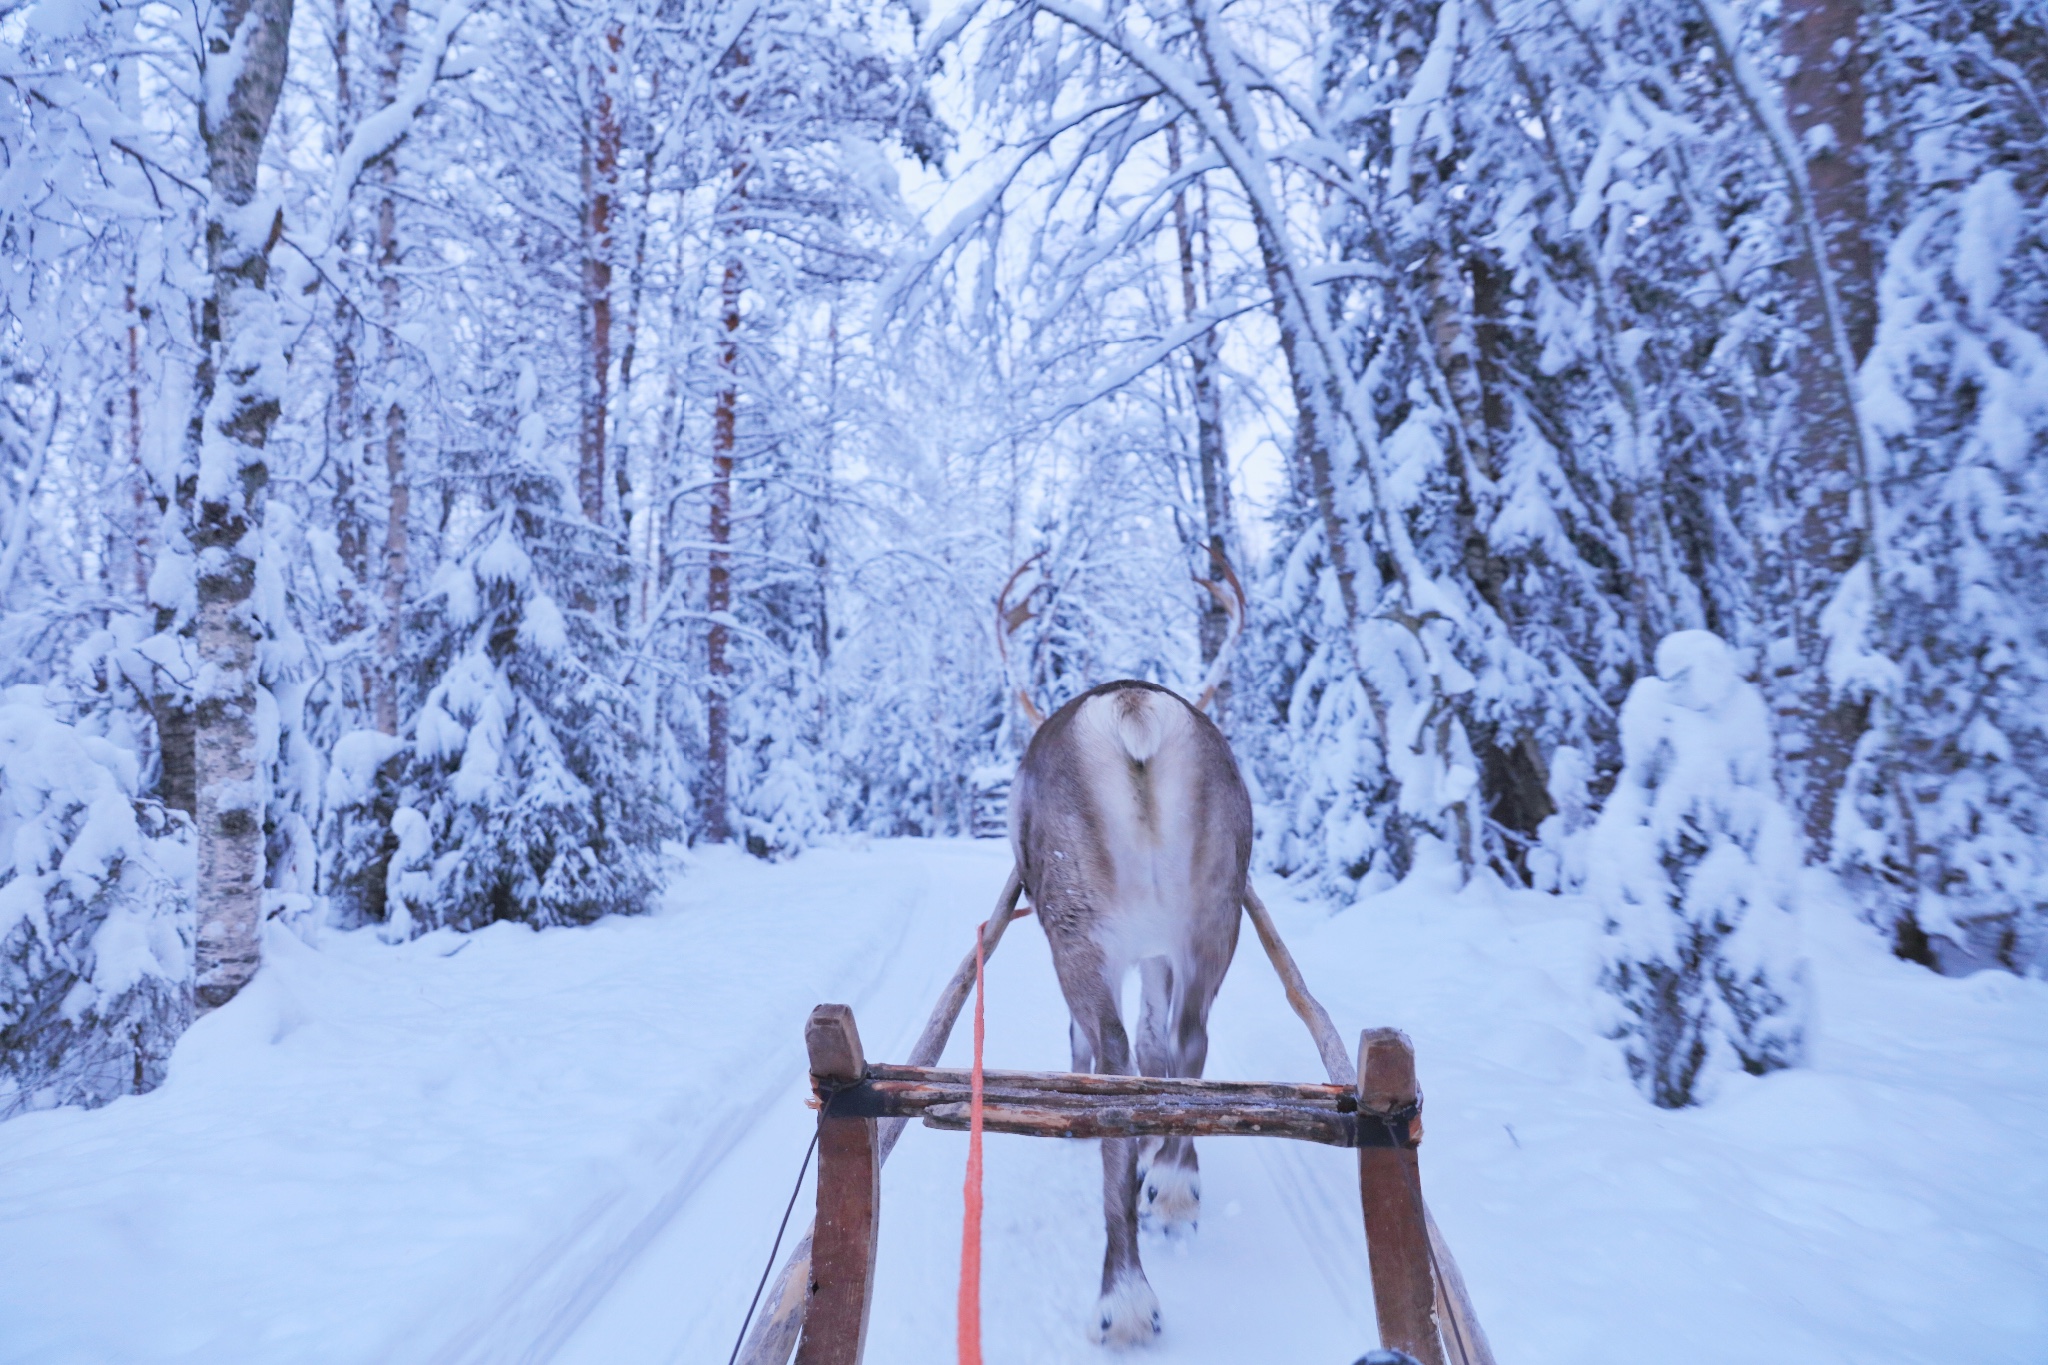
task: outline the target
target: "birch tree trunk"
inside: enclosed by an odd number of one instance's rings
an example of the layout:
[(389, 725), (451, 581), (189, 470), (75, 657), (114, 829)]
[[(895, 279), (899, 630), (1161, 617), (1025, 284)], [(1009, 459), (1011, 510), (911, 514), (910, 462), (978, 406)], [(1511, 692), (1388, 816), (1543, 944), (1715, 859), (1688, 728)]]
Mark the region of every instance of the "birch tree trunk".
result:
[(583, 516), (594, 525), (604, 524), (606, 445), (612, 357), (612, 311), (613, 258), (622, 130), (615, 92), (624, 37), (623, 26), (614, 20), (604, 30), (601, 59), (590, 68), (594, 121), (581, 159), (584, 201), (582, 282), (584, 291), (586, 367), (579, 433), (578, 493)]
[(280, 410), (285, 363), (275, 303), (268, 289), (268, 257), (282, 228), (282, 213), (256, 201), (260, 158), (286, 74), (293, 0), (228, 0), (203, 30), (204, 86), (200, 125), (211, 180), (205, 235), (211, 290), (202, 312), (201, 410), (190, 538), (197, 555), (197, 645), (201, 668), (195, 687), (198, 871), (195, 995), (201, 1013), (224, 1004), (250, 979), (259, 964), (259, 929), (264, 872), (264, 788), (259, 751), (257, 646), (262, 630), (253, 601), (267, 473), (265, 444)]
[[(622, 420), (614, 429), (611, 456), (614, 472), (615, 511), (625, 560), (632, 566), (615, 603), (615, 622), (623, 630), (635, 623), (636, 597), (644, 612), (649, 574), (646, 568), (651, 544), (652, 509), (646, 497), (636, 497), (629, 419), (633, 411), (635, 371), (648, 266), (649, 227), (652, 213), (654, 156), (643, 138), (639, 151), (641, 175), (636, 198), (624, 200), (633, 246), (628, 278), (624, 341), (620, 349), (618, 389)], [(650, 76), (654, 107), (659, 108), (660, 70)], [(636, 132), (644, 135), (647, 123), (643, 118), (635, 123)]]
[[(364, 455), (360, 408), (362, 319), (347, 292), (338, 290), (333, 309), (332, 395), (329, 418), (330, 454), (335, 466), (334, 509), (337, 550), (347, 574), (338, 590), (341, 635), (353, 635), (363, 627), (366, 617), (365, 589), (368, 582), (370, 531), (357, 484)], [(331, 53), (335, 67), (335, 144), (345, 148), (354, 132), (358, 115), (352, 67), (349, 0), (335, 0)], [(339, 255), (348, 256), (353, 236), (344, 213), (335, 239)], [(362, 681), (365, 698), (375, 695), (375, 679), (365, 667)]]
[[(124, 287), (125, 339), (125, 423), (123, 452), (129, 485), (126, 527), (116, 521), (108, 564), (116, 566), (111, 585), (116, 596), (132, 591), (139, 606), (148, 604), (148, 587), (161, 515), (143, 459), (143, 348), (151, 311), (137, 300), (137, 285), (141, 270), (140, 254), (130, 247), (128, 278)], [(134, 120), (142, 118), (141, 67), (144, 59), (138, 49), (119, 60), (115, 86), (123, 115)], [(136, 10), (118, 10), (117, 29), (125, 45), (135, 49)]]
[[(1206, 538), (1214, 554), (1227, 555), (1231, 545), (1228, 470), (1215, 368), (1217, 343), (1213, 329), (1193, 340), (1188, 347), (1190, 381), (1196, 425), (1198, 478)], [(1209, 288), (1210, 245), (1208, 231), (1208, 193), (1205, 179), (1198, 184), (1198, 205), (1191, 215), (1184, 190), (1175, 194), (1173, 210), (1184, 320), (1192, 319), (1211, 296)], [(1199, 649), (1205, 668), (1214, 662), (1227, 636), (1230, 618), (1218, 602), (1206, 600), (1199, 621)], [(1227, 676), (1218, 687), (1212, 706), (1219, 725), (1228, 715), (1232, 684)], [(1178, 124), (1168, 126), (1169, 169), (1178, 175), (1181, 160)], [(1215, 574), (1214, 564), (1205, 571)]]
[(124, 450), (129, 490), (129, 536), (108, 556), (109, 563), (121, 566), (111, 586), (117, 594), (132, 591), (138, 603), (147, 601), (154, 528), (150, 514), (149, 479), (142, 460), (143, 425), (141, 344), (143, 316), (138, 309), (133, 281), (125, 289), (124, 306), (127, 315)]
[[(376, 728), (383, 734), (397, 735), (399, 726), (399, 667), (402, 644), (402, 620), (409, 566), (409, 475), (407, 461), (407, 413), (398, 398), (398, 374), (402, 362), (394, 338), (402, 316), (400, 268), (402, 253), (396, 218), (396, 147), (385, 153), (379, 169), (382, 192), (378, 201), (377, 250), (379, 291), (385, 326), (381, 344), (383, 377), (390, 398), (383, 417), (388, 500), (385, 541), (380, 575), (382, 596), (375, 709)], [(393, 0), (382, 19), (381, 107), (390, 108), (396, 100), (405, 56), (410, 15), (409, 0)], [(380, 910), (382, 893), (373, 891)]]

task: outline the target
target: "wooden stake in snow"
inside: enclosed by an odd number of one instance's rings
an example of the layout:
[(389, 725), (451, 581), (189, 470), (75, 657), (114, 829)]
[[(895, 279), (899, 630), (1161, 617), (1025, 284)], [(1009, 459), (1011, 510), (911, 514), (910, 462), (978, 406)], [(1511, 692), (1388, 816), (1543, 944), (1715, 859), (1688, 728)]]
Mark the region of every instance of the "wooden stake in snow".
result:
[[(814, 1228), (813, 1272), (808, 1276), (806, 1316), (811, 1326), (799, 1346), (797, 1365), (858, 1365), (864, 1349), (878, 1232), (880, 1158), (875, 1119), (834, 1117), (821, 1115), (819, 1139), (819, 1215)], [(859, 1082), (865, 1074), (865, 1059), (851, 1009), (844, 1005), (819, 1005), (805, 1029), (813, 1081), (823, 1091)]]

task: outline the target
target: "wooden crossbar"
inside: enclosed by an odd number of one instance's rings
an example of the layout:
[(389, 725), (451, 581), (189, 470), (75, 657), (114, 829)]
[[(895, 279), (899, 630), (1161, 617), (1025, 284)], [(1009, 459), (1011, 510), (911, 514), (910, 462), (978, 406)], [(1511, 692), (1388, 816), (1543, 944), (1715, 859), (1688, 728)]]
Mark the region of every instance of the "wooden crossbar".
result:
[[(989, 1131), (1064, 1138), (1140, 1137), (1277, 1136), (1347, 1148), (1408, 1146), (1419, 1129), (1415, 1108), (1361, 1113), (1354, 1089), (1329, 1085), (1239, 1082), (1066, 1073), (986, 1071), (984, 1126)], [(821, 1099), (826, 1117), (921, 1118), (928, 1127), (958, 1130), (968, 1126), (969, 1073), (954, 1069), (871, 1065), (860, 1083), (837, 1088)]]

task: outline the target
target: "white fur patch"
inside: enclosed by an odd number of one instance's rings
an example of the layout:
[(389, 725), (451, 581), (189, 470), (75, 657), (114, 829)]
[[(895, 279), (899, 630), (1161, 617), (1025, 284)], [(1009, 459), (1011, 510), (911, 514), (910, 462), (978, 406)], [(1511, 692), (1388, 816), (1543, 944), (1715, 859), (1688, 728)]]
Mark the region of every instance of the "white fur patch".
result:
[(1197, 1229), (1201, 1204), (1199, 1175), (1180, 1165), (1155, 1165), (1143, 1173), (1138, 1204), (1142, 1226), (1170, 1237), (1191, 1234)]
[(1098, 1300), (1094, 1318), (1090, 1325), (1090, 1337), (1097, 1343), (1120, 1349), (1151, 1343), (1159, 1333), (1161, 1321), (1157, 1296), (1140, 1272), (1121, 1281)]
[[(1158, 694), (1135, 690), (1092, 697), (1076, 717), (1075, 736), (1087, 781), (1103, 823), (1103, 846), (1109, 851), (1113, 887), (1097, 939), (1109, 977), (1117, 981), (1141, 959), (1160, 955), (1182, 965), (1187, 951), (1187, 908), (1195, 900), (1190, 882), (1195, 836), (1197, 754), (1187, 739), (1193, 726), (1183, 705)], [(1128, 716), (1122, 709), (1127, 700), (1138, 704)]]
[(1166, 717), (1160, 713), (1164, 710), (1153, 693), (1129, 689), (1104, 700), (1114, 708), (1116, 733), (1123, 748), (1134, 762), (1147, 763), (1157, 754), (1166, 732)]

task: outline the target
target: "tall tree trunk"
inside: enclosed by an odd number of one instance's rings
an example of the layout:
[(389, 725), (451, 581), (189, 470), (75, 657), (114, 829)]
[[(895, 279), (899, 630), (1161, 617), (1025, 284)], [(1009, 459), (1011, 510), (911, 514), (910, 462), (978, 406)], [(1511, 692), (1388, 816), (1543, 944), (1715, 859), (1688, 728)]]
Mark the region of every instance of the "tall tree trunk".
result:
[[(1508, 280), (1482, 246), (1468, 252), (1466, 267), (1471, 286), (1470, 355), (1478, 428), (1470, 446), (1490, 456), (1489, 481), (1495, 476), (1510, 423), (1505, 358), (1512, 340), (1503, 319)], [(1468, 730), (1481, 764), (1489, 818), (1531, 841), (1544, 820), (1556, 811), (1548, 789), (1549, 769), (1534, 734), (1527, 729), (1511, 733), (1468, 717)], [(1508, 620), (1508, 598), (1503, 590), (1508, 569), (1492, 552), (1486, 536), (1475, 530), (1466, 545), (1467, 572), (1495, 610)], [(1511, 843), (1505, 851), (1508, 862), (1527, 879), (1526, 844)]]
[[(396, 151), (396, 147), (384, 155), (379, 169), (382, 192), (378, 202), (377, 245), (379, 291), (385, 326), (382, 348), (384, 378), (391, 397), (383, 417), (388, 504), (381, 572), (382, 596), (375, 720), (379, 732), (396, 736), (399, 728), (399, 670), (403, 639), (403, 613), (409, 569), (409, 474), (407, 460), (407, 413), (396, 397), (398, 373), (404, 362), (394, 340), (403, 315), (399, 267), (403, 256), (396, 220)], [(388, 108), (396, 101), (406, 50), (410, 0), (393, 0), (383, 17), (380, 93), (382, 107)]]
[(346, 572), (338, 591), (340, 614), (338, 633), (346, 637), (363, 627), (362, 589), (368, 570), (369, 527), (363, 514), (362, 499), (356, 485), (362, 446), (359, 415), (360, 363), (356, 347), (361, 324), (352, 303), (344, 296), (337, 296), (334, 308), (333, 394), (330, 423), (334, 470), (333, 508), (338, 554)]
[[(615, 623), (623, 630), (635, 624), (635, 596), (644, 615), (649, 575), (647, 560), (652, 541), (653, 506), (644, 496), (636, 501), (631, 458), (630, 416), (633, 411), (635, 364), (645, 290), (654, 157), (643, 146), (640, 156), (640, 182), (636, 200), (631, 202), (631, 226), (634, 245), (629, 277), (624, 339), (619, 362), (619, 409), (622, 416), (612, 454), (618, 521), (625, 558), (631, 567), (615, 605)], [(658, 69), (651, 77), (654, 107), (659, 107), (661, 81)]]
[(832, 649), (831, 612), (831, 543), (834, 498), (835, 437), (841, 418), (841, 338), (838, 319), (841, 299), (835, 290), (827, 309), (827, 355), (826, 422), (814, 472), (816, 483), (810, 494), (805, 521), (811, 577), (809, 584), (813, 613), (810, 623), (813, 652), (812, 677), (816, 681), (814, 715), (816, 743), (822, 753), (830, 750), (835, 742), (829, 666)]
[(593, 64), (590, 75), (594, 90), (594, 126), (584, 148), (582, 175), (585, 202), (582, 275), (586, 337), (586, 365), (579, 435), (578, 494), (584, 517), (595, 526), (604, 523), (606, 442), (610, 395), (613, 256), (622, 131), (615, 95), (624, 36), (622, 25), (615, 20), (605, 29), (601, 62)]
[(202, 311), (201, 404), (190, 538), (197, 555), (197, 645), (202, 671), (195, 698), (198, 858), (196, 1002), (201, 1012), (225, 1004), (260, 965), (259, 930), (264, 871), (264, 781), (259, 769), (257, 648), (261, 632), (252, 603), (268, 472), (264, 446), (280, 410), (283, 360), (275, 303), (268, 290), (268, 257), (281, 229), (282, 211), (267, 221), (248, 211), (256, 196), (260, 157), (286, 75), (293, 0), (228, 0), (204, 32), (204, 95), (200, 121), (211, 183), (205, 236), (212, 291)]
[(149, 479), (142, 460), (143, 437), (141, 339), (144, 316), (137, 303), (134, 285), (130, 282), (124, 293), (124, 307), (129, 319), (126, 329), (126, 368), (124, 450), (131, 500), (129, 534), (124, 545), (117, 548), (124, 571), (117, 576), (117, 592), (132, 588), (139, 603), (147, 603), (154, 534)]
[[(364, 587), (368, 580), (370, 530), (357, 487), (363, 453), (360, 406), (361, 363), (358, 350), (362, 321), (350, 296), (338, 290), (333, 309), (333, 393), (330, 424), (335, 478), (333, 504), (338, 554), (347, 572), (338, 591), (340, 602), (339, 634), (354, 635), (365, 623)], [(350, 0), (335, 0), (331, 48), (336, 80), (335, 144), (346, 147), (357, 123), (351, 53)], [(349, 256), (353, 236), (344, 213), (336, 237), (337, 255)], [(375, 685), (370, 669), (363, 669), (364, 699), (374, 695)]]
[(727, 797), (729, 736), (728, 681), (731, 671), (727, 656), (728, 630), (722, 617), (731, 607), (730, 537), (738, 391), (738, 340), (742, 267), (736, 258), (725, 265), (721, 286), (721, 320), (725, 335), (719, 351), (720, 386), (715, 403), (712, 446), (712, 475), (710, 492), (707, 612), (713, 619), (707, 637), (707, 668), (710, 683), (706, 711), (706, 771), (704, 781), (704, 828), (707, 841), (725, 843), (731, 838)]
[[(1196, 427), (1197, 465), (1206, 540), (1213, 554), (1228, 556), (1231, 546), (1227, 456), (1221, 419), (1220, 395), (1214, 372), (1217, 344), (1213, 329), (1192, 340), (1188, 348), (1191, 387)], [(1208, 192), (1206, 178), (1199, 183), (1199, 206), (1191, 216), (1185, 190), (1176, 193), (1173, 208), (1184, 320), (1193, 320), (1209, 295)], [(1214, 663), (1229, 632), (1229, 616), (1212, 597), (1204, 603), (1198, 625), (1200, 656), (1205, 667)], [(1177, 123), (1168, 127), (1169, 168), (1177, 175), (1181, 164), (1179, 129)], [(1228, 714), (1231, 691), (1228, 678), (1220, 684), (1212, 704), (1219, 723)], [(1203, 571), (1214, 574), (1213, 565)]]
[(1848, 573), (1869, 551), (1852, 372), (1869, 350), (1875, 327), (1873, 260), (1868, 230), (1868, 194), (1862, 160), (1864, 137), (1858, 0), (1793, 0), (1780, 31), (1781, 52), (1792, 72), (1784, 84), (1788, 121), (1804, 155), (1812, 218), (1822, 241), (1792, 257), (1804, 341), (1792, 360), (1798, 423), (1792, 467), (1786, 471), (1795, 510), (1793, 624), (1801, 662), (1799, 723), (1792, 760), (1809, 855), (1818, 862), (1829, 856), (1835, 806), (1851, 757), (1868, 719), (1864, 701), (1836, 697), (1824, 667), (1829, 647), (1822, 617)]
[[(140, 253), (131, 247), (129, 259), (130, 278), (124, 290), (125, 332), (125, 465), (130, 483), (128, 517), (115, 517), (112, 535), (123, 543), (112, 547), (113, 592), (134, 591), (138, 608), (148, 609), (148, 584), (154, 562), (156, 539), (161, 530), (162, 508), (143, 460), (143, 404), (144, 370), (141, 350), (151, 310), (138, 299), (136, 285), (141, 273)], [(115, 25), (121, 46), (129, 51), (119, 59), (115, 75), (116, 92), (122, 114), (137, 121), (144, 116), (141, 88), (142, 53), (135, 37), (137, 14), (133, 6), (115, 10)]]

